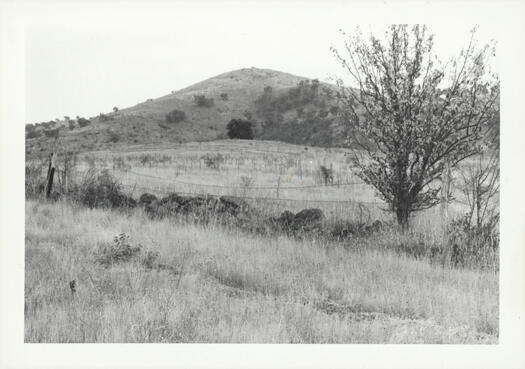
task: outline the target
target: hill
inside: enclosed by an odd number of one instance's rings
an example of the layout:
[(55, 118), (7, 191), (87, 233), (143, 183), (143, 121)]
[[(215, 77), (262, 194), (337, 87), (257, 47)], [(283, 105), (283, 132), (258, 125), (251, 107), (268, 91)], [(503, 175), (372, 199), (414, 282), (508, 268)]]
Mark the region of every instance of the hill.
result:
[[(256, 139), (277, 140), (296, 144), (322, 146), (339, 146), (342, 142), (337, 116), (337, 104), (333, 93), (335, 86), (273, 70), (252, 68), (246, 68), (219, 75), (155, 99), (149, 99), (134, 106), (89, 118), (89, 122), (67, 117), (61, 121), (27, 125), (26, 155), (35, 156), (47, 153), (55, 137), (59, 135), (62, 146), (68, 150), (83, 151), (99, 150), (132, 145), (178, 143), (194, 141), (207, 141), (226, 138), (226, 125), (232, 118), (246, 118), (255, 123)], [(167, 122), (166, 115), (175, 110), (179, 112), (175, 121)]]

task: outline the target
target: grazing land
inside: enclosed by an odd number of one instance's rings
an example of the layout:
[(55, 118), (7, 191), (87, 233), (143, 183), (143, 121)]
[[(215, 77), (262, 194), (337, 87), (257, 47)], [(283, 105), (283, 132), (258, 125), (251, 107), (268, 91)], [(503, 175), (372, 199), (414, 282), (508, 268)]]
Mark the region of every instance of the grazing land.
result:
[[(194, 225), (171, 219), (151, 220), (139, 210), (128, 212), (89, 209), (64, 201), (50, 204), (28, 199), (26, 206), (25, 335), (25, 342), (190, 342), (295, 343), (498, 343), (498, 272), (450, 268), (376, 249), (373, 238), (350, 241), (346, 245), (309, 240), (300, 241), (285, 237), (261, 237), (215, 227)], [(132, 256), (109, 265), (101, 262), (105, 250), (121, 232), (129, 236), (128, 242), (138, 249)], [(75, 293), (68, 283), (76, 280)]]
[[(78, 182), (91, 171), (107, 170), (121, 182), (124, 193), (136, 199), (145, 192), (161, 196), (171, 193), (226, 195), (239, 197), (268, 216), (275, 216), (284, 210), (321, 209), (330, 223), (339, 220), (368, 224), (380, 219), (383, 225), (379, 231), (338, 240), (312, 237), (298, 238), (283, 234), (265, 235), (212, 223), (191, 222), (181, 217), (152, 218), (140, 207), (129, 209), (89, 209), (63, 196), (56, 203), (29, 198), (26, 206), (25, 342), (225, 342), (254, 343), (497, 343), (499, 335), (498, 310), (498, 270), (454, 268), (447, 253), (436, 259), (423, 258), (399, 248), (409, 243), (425, 249), (442, 242), (439, 208), (416, 214), (411, 234), (400, 235), (375, 192), (351, 173), (348, 150), (315, 148), (272, 142), (229, 140), (153, 147), (137, 146), (118, 151), (98, 151), (77, 156), (75, 176)], [(461, 204), (450, 205), (450, 218), (462, 212)], [(331, 168), (332, 178), (326, 179), (320, 167)], [(59, 158), (57, 162), (58, 178), (62, 178)]]

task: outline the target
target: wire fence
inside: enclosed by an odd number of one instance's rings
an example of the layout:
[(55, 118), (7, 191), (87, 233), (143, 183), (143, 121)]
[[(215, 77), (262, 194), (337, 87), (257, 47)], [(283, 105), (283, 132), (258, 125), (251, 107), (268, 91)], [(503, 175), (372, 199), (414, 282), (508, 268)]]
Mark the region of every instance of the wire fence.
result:
[[(293, 186), (249, 186), (249, 189), (281, 190), (300, 189), (314, 188), (333, 187), (337, 187), (359, 185), (367, 185), (363, 182), (347, 182), (345, 183), (330, 183), (319, 185)], [(209, 184), (189, 182), (182, 181), (172, 178), (168, 178), (139, 173), (129, 170), (127, 172), (140, 177), (150, 178), (155, 179), (172, 182), (188, 185), (194, 186), (207, 187), (219, 188), (236, 189), (245, 189), (248, 187), (236, 186), (230, 186), (213, 184)]]
[[(123, 186), (133, 191), (137, 190), (149, 192), (153, 192), (164, 195), (174, 193), (182, 195), (196, 196), (226, 196), (241, 199), (280, 202), (310, 203), (327, 204), (355, 204), (378, 205), (386, 205), (381, 201), (368, 201), (346, 200), (339, 199), (335, 200), (325, 200), (304, 198), (300, 199), (281, 197), (257, 196), (222, 194), (196, 191), (192, 192), (182, 191), (174, 187), (156, 188), (144, 186), (136, 184), (123, 184)], [(138, 177), (148, 178), (158, 180), (202, 188), (216, 188), (236, 190), (258, 189), (269, 190), (296, 190), (316, 188), (352, 186), (361, 185), (365, 185), (365, 182), (353, 182), (316, 185), (296, 186), (251, 186), (248, 188), (240, 186), (232, 186), (191, 182), (182, 181), (175, 179), (146, 174), (128, 170), (126, 172)]]
[(122, 186), (132, 190), (136, 189), (144, 191), (150, 191), (165, 195), (175, 193), (179, 195), (198, 196), (213, 196), (218, 197), (222, 196), (243, 199), (255, 200), (278, 201), (285, 202), (318, 203), (326, 203), (349, 204), (358, 204), (381, 205), (385, 205), (385, 202), (373, 201), (366, 201), (344, 200), (324, 200), (302, 199), (296, 199), (271, 197), (251, 196), (226, 195), (210, 193), (190, 192), (182, 192), (176, 189), (166, 190), (155, 189), (139, 185), (123, 184)]

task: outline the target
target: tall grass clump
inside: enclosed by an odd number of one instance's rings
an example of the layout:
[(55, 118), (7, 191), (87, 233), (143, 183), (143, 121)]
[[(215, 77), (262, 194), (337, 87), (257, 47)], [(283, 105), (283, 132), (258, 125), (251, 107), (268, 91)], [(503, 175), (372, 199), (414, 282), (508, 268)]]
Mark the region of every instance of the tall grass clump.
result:
[(92, 170), (88, 170), (74, 190), (72, 195), (73, 199), (90, 208), (108, 208), (133, 207), (137, 204), (134, 199), (124, 194), (122, 184), (106, 170), (99, 172)]

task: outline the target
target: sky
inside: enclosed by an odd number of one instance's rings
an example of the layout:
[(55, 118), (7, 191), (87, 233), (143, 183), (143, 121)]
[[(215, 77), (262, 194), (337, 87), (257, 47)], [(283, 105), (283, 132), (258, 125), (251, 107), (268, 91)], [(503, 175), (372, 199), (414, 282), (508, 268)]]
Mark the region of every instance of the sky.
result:
[(175, 1), (155, 3), (124, 2), (104, 3), (77, 3), (73, 5), (63, 2), (42, 6), (34, 6), (25, 13), (25, 68), (26, 122), (32, 123), (70, 116), (92, 116), (111, 111), (114, 106), (125, 108), (148, 99), (159, 97), (224, 72), (247, 67), (267, 68), (327, 81), (334, 77), (344, 77), (344, 72), (330, 51), (330, 46), (340, 47), (343, 40), (339, 30), (352, 31), (357, 25), (365, 32), (382, 32), (389, 23), (425, 23), (435, 35), (435, 50), (438, 56), (445, 60), (457, 54), (468, 42), (470, 30), (475, 24), (479, 24), (478, 39), (482, 44), (497, 39), (501, 21), (495, 12), (480, 3), (476, 6), (453, 7), (445, 2), (421, 6), (416, 3), (366, 3), (329, 1), (319, 2), (270, 1), (264, 2), (197, 2)]

